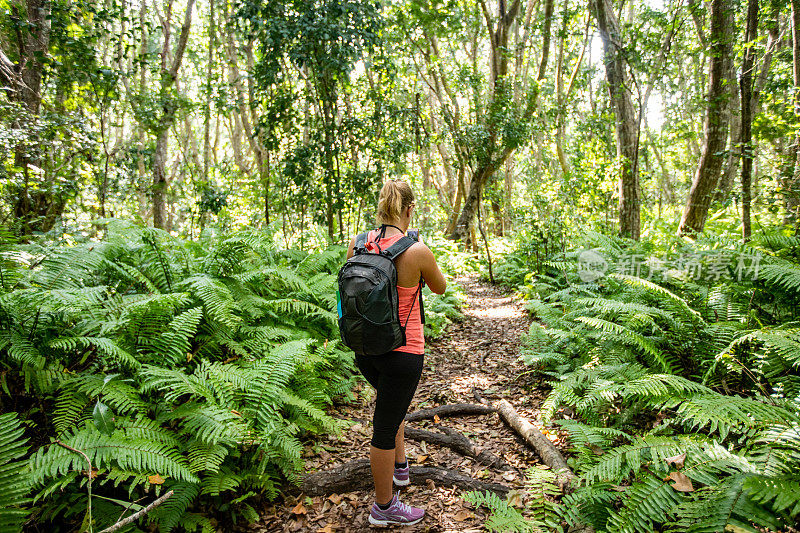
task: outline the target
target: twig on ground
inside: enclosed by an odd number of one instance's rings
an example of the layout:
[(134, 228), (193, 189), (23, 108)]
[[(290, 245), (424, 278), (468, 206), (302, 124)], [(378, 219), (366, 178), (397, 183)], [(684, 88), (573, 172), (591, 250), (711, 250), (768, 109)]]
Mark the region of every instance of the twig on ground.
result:
[(457, 403), (443, 405), (433, 408), (416, 411), (406, 415), (405, 420), (410, 422), (428, 419), (432, 419), (436, 416), (443, 417), (461, 415), (473, 415), (488, 414), (496, 412), (496, 408), (491, 406), (465, 403)]
[(101, 531), (98, 533), (111, 533), (118, 530), (142, 517), (160, 505), (174, 494), (172, 490), (171, 490), (166, 493), (142, 509), (128, 517)]
[(485, 450), (479, 450), (466, 436), (452, 428), (444, 427), (437, 427), (441, 433), (405, 426), (405, 436), (413, 440), (431, 442), (429, 443), (447, 447), (458, 453), (475, 459), (479, 462), (496, 469), (504, 469), (509, 467), (506, 461)]

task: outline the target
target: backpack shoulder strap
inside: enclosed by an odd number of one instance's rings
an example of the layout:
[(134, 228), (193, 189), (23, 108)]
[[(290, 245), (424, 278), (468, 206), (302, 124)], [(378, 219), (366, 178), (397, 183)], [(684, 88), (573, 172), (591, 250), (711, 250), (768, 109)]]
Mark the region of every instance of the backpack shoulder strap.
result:
[(365, 246), (368, 236), (368, 231), (360, 233), (356, 236), (354, 246), (354, 253), (360, 253), (365, 250)]
[(413, 245), (417, 242), (408, 236), (404, 236), (381, 253), (390, 260), (395, 259)]

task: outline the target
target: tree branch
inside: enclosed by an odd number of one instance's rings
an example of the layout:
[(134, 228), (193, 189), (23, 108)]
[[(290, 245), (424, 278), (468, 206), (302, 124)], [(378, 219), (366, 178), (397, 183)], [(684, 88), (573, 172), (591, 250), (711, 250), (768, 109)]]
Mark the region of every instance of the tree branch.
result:
[(192, 15), (192, 11), (195, 0), (188, 0), (184, 21), (175, 54), (174, 60), (169, 72), (172, 77), (176, 79), (187, 44), (191, 25)]

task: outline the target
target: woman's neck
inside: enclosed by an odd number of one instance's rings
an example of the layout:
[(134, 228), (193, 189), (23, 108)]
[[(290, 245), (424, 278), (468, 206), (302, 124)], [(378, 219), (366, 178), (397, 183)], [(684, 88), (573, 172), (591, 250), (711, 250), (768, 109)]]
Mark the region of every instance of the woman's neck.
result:
[(394, 221), (383, 224), (387, 226), (385, 234), (386, 236), (390, 236), (399, 233), (405, 234), (408, 228), (408, 222), (404, 223), (400, 221)]

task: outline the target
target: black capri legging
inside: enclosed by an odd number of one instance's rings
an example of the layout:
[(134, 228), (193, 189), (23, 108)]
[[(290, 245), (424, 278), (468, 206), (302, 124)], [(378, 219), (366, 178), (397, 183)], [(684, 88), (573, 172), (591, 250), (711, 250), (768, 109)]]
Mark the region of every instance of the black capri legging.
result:
[(356, 355), (356, 365), (366, 379), (377, 391), (376, 403), (373, 421), (373, 436), (370, 443), (376, 448), (386, 450), (395, 449), (395, 436), (407, 412), (421, 376), (423, 365), (423, 355), (394, 351), (376, 356)]

